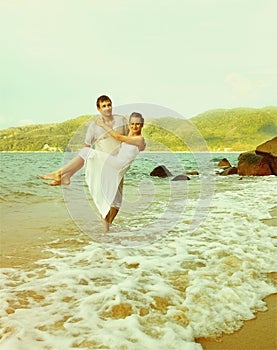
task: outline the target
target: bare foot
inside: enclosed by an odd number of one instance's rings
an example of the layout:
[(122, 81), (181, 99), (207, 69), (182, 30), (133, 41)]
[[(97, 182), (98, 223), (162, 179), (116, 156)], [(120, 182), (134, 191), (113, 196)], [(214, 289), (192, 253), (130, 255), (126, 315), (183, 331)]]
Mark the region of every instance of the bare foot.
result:
[(70, 183), (70, 178), (66, 178), (62, 177), (60, 181), (54, 181), (48, 184), (48, 186), (54, 186), (69, 185)]
[(50, 183), (49, 182), (48, 186), (60, 186), (62, 184), (61, 181), (54, 181)]
[(63, 175), (61, 178), (61, 184), (64, 185), (69, 185), (70, 183), (70, 176), (66, 175)]
[(61, 172), (57, 171), (56, 172), (50, 173), (43, 175), (38, 175), (41, 179), (48, 180), (53, 180), (55, 182), (61, 182)]
[(109, 226), (110, 226), (108, 222), (104, 219), (101, 217), (102, 222), (103, 224), (104, 232), (109, 232)]
[(48, 180), (53, 180), (53, 182), (49, 183), (48, 186), (52, 186), (69, 185), (70, 183), (70, 176), (68, 175), (64, 175), (62, 176), (61, 172), (57, 172), (59, 171), (43, 175), (38, 175), (41, 179)]

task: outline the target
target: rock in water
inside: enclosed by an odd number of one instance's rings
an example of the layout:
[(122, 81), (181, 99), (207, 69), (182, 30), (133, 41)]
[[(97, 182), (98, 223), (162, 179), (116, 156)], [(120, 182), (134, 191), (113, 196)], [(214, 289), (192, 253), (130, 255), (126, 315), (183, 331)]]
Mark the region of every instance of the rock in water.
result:
[(229, 161), (225, 158), (223, 158), (217, 165), (221, 167), (231, 167), (231, 165)]
[(199, 175), (199, 172), (197, 171), (190, 171), (192, 172), (187, 172), (188, 175)]
[(178, 175), (173, 178), (172, 181), (184, 181), (189, 180), (191, 179), (187, 176), (183, 174), (179, 175)]
[(272, 173), (272, 174), (277, 175), (277, 137), (274, 137), (274, 138), (256, 147), (255, 153), (259, 155), (264, 157), (268, 163), (271, 169)]
[(224, 171), (219, 174), (223, 176), (229, 175), (236, 174), (238, 173), (238, 171), (236, 167), (228, 167), (228, 168), (224, 170)]
[(269, 155), (273, 157), (277, 157), (277, 136), (272, 139), (258, 146), (257, 147), (255, 152), (257, 153), (255, 154), (265, 155)]
[(253, 151), (251, 152), (247, 152), (241, 153), (238, 159), (238, 164), (237, 168), (238, 170), (238, 174), (242, 176), (262, 176), (273, 175), (273, 173), (269, 164), (265, 157), (258, 155)]
[(161, 165), (155, 168), (151, 171), (150, 176), (152, 176), (163, 177), (161, 178), (172, 176), (171, 172), (165, 167), (167, 166)]

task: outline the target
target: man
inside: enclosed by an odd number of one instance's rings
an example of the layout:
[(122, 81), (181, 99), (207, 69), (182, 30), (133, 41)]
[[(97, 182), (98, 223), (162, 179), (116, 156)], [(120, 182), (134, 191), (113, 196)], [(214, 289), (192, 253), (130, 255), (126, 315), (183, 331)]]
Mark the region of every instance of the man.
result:
[(141, 133), (144, 123), (144, 119), (140, 113), (133, 112), (129, 119), (129, 132), (128, 137), (119, 133), (105, 123), (104, 120), (99, 118), (96, 123), (108, 132), (112, 137), (121, 142), (119, 152), (115, 155), (95, 150), (91, 150), (87, 158), (86, 171), (86, 181), (95, 204), (101, 216), (105, 232), (109, 231), (109, 223), (106, 219), (108, 214), (111, 210), (111, 206), (115, 201), (119, 185), (122, 181), (124, 175), (129, 168), (139, 152), (144, 150), (146, 145), (145, 140)]
[[(85, 139), (85, 146), (79, 153), (79, 154), (63, 167), (51, 173), (43, 175), (39, 175), (39, 177), (45, 180), (52, 180), (53, 182), (49, 184), (50, 186), (69, 185), (71, 176), (83, 167), (91, 146), (94, 146), (96, 150), (112, 154), (116, 154), (119, 151), (120, 141), (116, 140), (103, 129), (94, 122), (92, 122), (88, 128)], [(107, 126), (115, 130), (122, 135), (128, 135), (128, 129), (126, 119), (122, 116), (112, 114), (112, 101), (108, 96), (102, 95), (96, 100), (97, 109), (99, 112), (102, 119)], [(122, 199), (122, 193), (123, 179), (119, 186), (114, 202), (111, 207), (110, 210), (105, 219), (108, 224), (112, 223), (118, 212)]]

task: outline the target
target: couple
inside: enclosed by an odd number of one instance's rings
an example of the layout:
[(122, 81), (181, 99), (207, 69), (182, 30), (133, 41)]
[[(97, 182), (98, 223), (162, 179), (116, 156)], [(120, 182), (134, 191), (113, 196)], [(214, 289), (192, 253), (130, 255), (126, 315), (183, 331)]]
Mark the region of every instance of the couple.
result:
[[(145, 141), (141, 133), (144, 122), (142, 115), (134, 112), (130, 115), (128, 127), (124, 117), (119, 115), (112, 115), (112, 101), (108, 96), (102, 95), (97, 100), (97, 106), (100, 116), (93, 122), (89, 125), (85, 139), (85, 147), (81, 150), (77, 156), (61, 169), (45, 175), (39, 175), (39, 177), (45, 180), (52, 180), (49, 186), (66, 185), (70, 184), (70, 177), (87, 163), (86, 170), (86, 180), (90, 192), (101, 215), (105, 232), (109, 231), (109, 227), (118, 213), (122, 200), (122, 195), (123, 177), (124, 175), (139, 152), (145, 150)], [(94, 145), (95, 149), (90, 148)]]

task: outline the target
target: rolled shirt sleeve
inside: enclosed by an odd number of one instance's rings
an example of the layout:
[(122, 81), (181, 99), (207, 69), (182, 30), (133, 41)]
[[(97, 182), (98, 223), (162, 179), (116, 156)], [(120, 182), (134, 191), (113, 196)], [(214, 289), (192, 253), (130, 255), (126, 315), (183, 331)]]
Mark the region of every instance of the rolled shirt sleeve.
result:
[(89, 125), (89, 126), (86, 133), (85, 140), (85, 144), (89, 145), (93, 145), (95, 143), (96, 139), (96, 126), (95, 122), (91, 122)]

